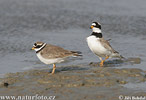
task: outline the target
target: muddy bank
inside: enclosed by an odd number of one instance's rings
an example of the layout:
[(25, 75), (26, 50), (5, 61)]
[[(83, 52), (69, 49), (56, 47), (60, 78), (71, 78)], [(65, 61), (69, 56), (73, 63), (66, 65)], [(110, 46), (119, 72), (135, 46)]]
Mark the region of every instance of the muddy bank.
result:
[(96, 67), (87, 65), (86, 67), (82, 65), (77, 65), (79, 66), (68, 66), (57, 68), (56, 72), (54, 75), (50, 75), (51, 69), (36, 70), (32, 70), (24, 72), (10, 73), (5, 75), (5, 78), (1, 78), (0, 81), (0, 95), (13, 95), (15, 96), (34, 95), (38, 94), (39, 95), (49, 96), (52, 95), (56, 97), (56, 100), (90, 100), (118, 100), (119, 96), (119, 95), (134, 96), (132, 95), (139, 96), (146, 96), (146, 90), (142, 91), (144, 90), (138, 89), (134, 90), (134, 88), (127, 88), (123, 86), (130, 83), (137, 84), (146, 82), (146, 71), (144, 71), (140, 69), (128, 69), (124, 68), (122, 69), (118, 69), (106, 67)]
[[(81, 51), (84, 55), (82, 60), (77, 60), (69, 62), (68, 65), (77, 65), (81, 63), (87, 63), (93, 61), (99, 61), (97, 57), (90, 51), (85, 40), (92, 32), (89, 28), (93, 20), (101, 23), (103, 36), (106, 39), (112, 39), (109, 41), (113, 48), (118, 51), (122, 55), (128, 57), (138, 57), (142, 59), (141, 63), (137, 66), (128, 66), (131, 67), (146, 70), (146, 52), (145, 54), (146, 48), (146, 31), (145, 27), (146, 25), (146, 12), (145, 14), (146, 5), (145, 7), (146, 1), (144, 0), (104, 0), (68, 0), (0, 0), (0, 57), (0, 61), (1, 67), (0, 74), (3, 74), (11, 72), (18, 72), (27, 69), (37, 68), (41, 68), (45, 65), (38, 60), (35, 53), (30, 50), (30, 49), (35, 42), (40, 41), (59, 46), (69, 50)], [(121, 67), (125, 67), (125, 65), (121, 65)], [(66, 62), (61, 65), (66, 65)]]

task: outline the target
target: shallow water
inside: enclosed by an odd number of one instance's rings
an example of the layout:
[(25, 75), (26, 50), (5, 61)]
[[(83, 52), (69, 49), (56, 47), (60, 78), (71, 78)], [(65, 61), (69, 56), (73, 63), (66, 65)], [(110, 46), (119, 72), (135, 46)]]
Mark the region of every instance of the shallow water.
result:
[[(146, 87), (145, 86), (146, 82), (142, 82), (144, 83), (130, 83), (123, 85), (125, 87), (129, 89), (133, 89), (134, 91), (141, 91), (142, 93), (142, 91), (145, 92), (146, 92)], [(134, 89), (135, 89), (136, 90), (134, 90)]]
[[(137, 0), (103, 0), (40, 0), (0, 0), (0, 57), (1, 55), (0, 62), (0, 74), (11, 72), (15, 72), (22, 71), (30, 69), (39, 68), (45, 68), (50, 66), (44, 64), (39, 61), (36, 56), (35, 52), (30, 50), (34, 42), (38, 41), (42, 41), (62, 47), (66, 49), (72, 50), (79, 51), (83, 52), (83, 59), (79, 59), (59, 64), (56, 66), (67, 65), (88, 64), (91, 62), (99, 62), (99, 59), (88, 49), (86, 41), (86, 37), (90, 35), (91, 31), (89, 27), (92, 21), (98, 20), (102, 25), (102, 29), (105, 39), (113, 39), (110, 42), (112, 46), (124, 56), (128, 59), (129, 58), (140, 58), (141, 60), (140, 64), (122, 64), (117, 68), (124, 68), (122, 67), (131, 68), (138, 68), (146, 70), (146, 45), (146, 33), (145, 29), (146, 25), (146, 15), (145, 11), (146, 7), (146, 1), (144, 0), (137, 1)], [(112, 65), (108, 67), (112, 67)]]

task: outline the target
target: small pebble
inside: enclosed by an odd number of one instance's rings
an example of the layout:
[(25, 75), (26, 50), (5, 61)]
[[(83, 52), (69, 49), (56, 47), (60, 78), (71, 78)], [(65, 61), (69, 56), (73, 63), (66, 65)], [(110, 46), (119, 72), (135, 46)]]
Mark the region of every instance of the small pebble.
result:
[(4, 85), (6, 87), (10, 86), (8, 85), (10, 84), (5, 82)]

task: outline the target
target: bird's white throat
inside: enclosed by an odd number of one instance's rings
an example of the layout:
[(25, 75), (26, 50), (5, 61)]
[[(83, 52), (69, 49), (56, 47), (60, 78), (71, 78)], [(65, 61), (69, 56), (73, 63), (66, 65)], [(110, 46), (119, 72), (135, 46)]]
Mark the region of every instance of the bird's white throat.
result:
[(101, 29), (97, 28), (94, 27), (92, 30), (92, 31), (97, 33), (101, 33)]

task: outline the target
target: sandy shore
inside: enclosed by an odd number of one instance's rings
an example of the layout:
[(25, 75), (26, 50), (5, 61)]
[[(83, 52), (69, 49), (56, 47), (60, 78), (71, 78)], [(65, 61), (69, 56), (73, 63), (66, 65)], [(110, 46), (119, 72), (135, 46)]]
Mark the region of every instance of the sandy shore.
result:
[(143, 91), (139, 89), (133, 88), (126, 88), (125, 85), (131, 83), (135, 84), (144, 83), (146, 80), (146, 71), (144, 71), (140, 69), (127, 69), (125, 68), (121, 69), (117, 69), (109, 67), (104, 67), (92, 66), (96, 64), (90, 63), (92, 64), (88, 65), (66, 66), (57, 68), (56, 73), (53, 75), (50, 74), (51, 69), (35, 70), (31, 70), (23, 72), (11, 73), (5, 75), (5, 77), (0, 79), (0, 95), (12, 95), (17, 96), (32, 95), (32, 96), (37, 94), (39, 95), (50, 96), (54, 95), (56, 100), (120, 100), (118, 99), (120, 95), (127, 96), (146, 96), (146, 91)]

